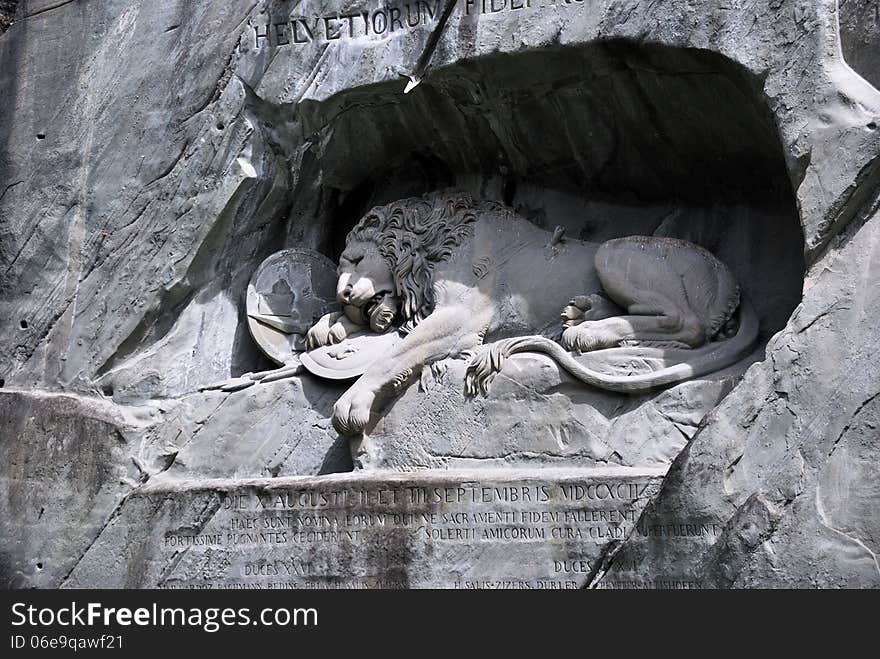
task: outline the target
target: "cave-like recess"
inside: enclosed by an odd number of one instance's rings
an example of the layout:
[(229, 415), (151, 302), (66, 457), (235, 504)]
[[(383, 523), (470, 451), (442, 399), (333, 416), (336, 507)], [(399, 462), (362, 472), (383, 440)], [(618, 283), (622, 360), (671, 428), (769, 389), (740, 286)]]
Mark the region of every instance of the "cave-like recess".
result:
[[(271, 108), (274, 117), (293, 111), (297, 134), (276, 141), (280, 149), (309, 147), (292, 190), (286, 247), (293, 245), (307, 232), (311, 245), (335, 259), (342, 250), (346, 233), (371, 206), (449, 186), (508, 203), (543, 228), (565, 227), (568, 236), (597, 241), (632, 234), (666, 235), (689, 239), (708, 248), (731, 267), (760, 314), (765, 337), (782, 328), (801, 297), (804, 273), (803, 236), (788, 171), (761, 79), (725, 57), (709, 51), (616, 40), (577, 46), (484, 56), (433, 70), (413, 92), (403, 95), (404, 79), (346, 90), (323, 101), (303, 101), (294, 108)], [(320, 230), (303, 231), (304, 224), (317, 220)], [(278, 124), (272, 130), (276, 137), (284, 131)]]

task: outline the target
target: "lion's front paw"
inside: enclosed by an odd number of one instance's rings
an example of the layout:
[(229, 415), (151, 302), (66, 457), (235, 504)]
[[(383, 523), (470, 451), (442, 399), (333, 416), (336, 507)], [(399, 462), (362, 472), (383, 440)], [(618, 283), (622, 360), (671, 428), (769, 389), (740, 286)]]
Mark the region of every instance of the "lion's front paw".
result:
[(576, 326), (568, 326), (563, 332), (561, 339), (561, 343), (566, 350), (570, 352), (576, 350), (576, 346), (579, 333)]
[(352, 435), (362, 432), (369, 422), (374, 396), (370, 391), (362, 391), (352, 388), (341, 397), (334, 406), (332, 422), (336, 430), (343, 435)]
[(491, 381), (497, 373), (497, 371), (492, 362), (492, 356), (490, 350), (484, 346), (472, 356), (466, 368), (465, 383), (465, 392), (467, 396), (473, 397), (480, 393), (484, 395), (488, 395), (488, 388)]
[(346, 326), (341, 322), (337, 322), (332, 325), (329, 331), (328, 340), (328, 344), (337, 344), (347, 338), (348, 334)]
[(340, 313), (331, 313), (323, 316), (312, 328), (308, 330), (306, 337), (306, 343), (309, 350), (323, 346), (337, 343), (345, 337), (345, 327), (338, 320)]
[(321, 319), (315, 326), (308, 330), (306, 338), (307, 348), (311, 350), (329, 344), (329, 340), (330, 324)]
[(466, 369), (465, 384), (465, 393), (469, 396), (476, 396), (479, 392), (484, 396), (488, 395), (488, 389), (491, 382), (502, 369), (506, 360), (510, 355), (516, 343), (516, 339), (505, 339), (479, 347), (472, 356)]
[(569, 328), (574, 327), (586, 321), (597, 321), (619, 315), (623, 312), (616, 304), (601, 294), (594, 294), (574, 297), (562, 311), (560, 316), (564, 327)]
[(576, 296), (570, 300), (569, 304), (564, 307), (560, 315), (564, 327), (573, 327), (579, 324), (585, 320), (585, 312), (590, 309), (590, 301), (588, 296)]

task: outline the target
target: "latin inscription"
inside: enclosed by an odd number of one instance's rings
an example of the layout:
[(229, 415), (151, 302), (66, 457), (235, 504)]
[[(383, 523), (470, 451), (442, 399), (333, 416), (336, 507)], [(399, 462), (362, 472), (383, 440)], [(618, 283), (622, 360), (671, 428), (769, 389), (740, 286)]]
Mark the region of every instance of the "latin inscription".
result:
[[(398, 478), (398, 482), (355, 481), (347, 486), (308, 479), (281, 487), (242, 486), (228, 491), (196, 493), (192, 504), (180, 507), (175, 524), (162, 517), (166, 526), (157, 538), (160, 560), (173, 566), (157, 585), (166, 588), (213, 588), (282, 589), (305, 588), (404, 588), (416, 586), (461, 588), (565, 589), (582, 587), (595, 577), (608, 544), (634, 535), (675, 542), (713, 543), (725, 528), (718, 520), (642, 520), (641, 510), (660, 485), (659, 474), (633, 475), (620, 478), (563, 476), (556, 480), (519, 482), (458, 482), (453, 474), (428, 486)], [(627, 577), (600, 580), (598, 588), (694, 588), (700, 585), (685, 578), (671, 577), (655, 581), (641, 580), (639, 564), (617, 565)], [(160, 509), (167, 495), (146, 495)], [(415, 565), (411, 575), (405, 573), (408, 565)]]
[(698, 581), (679, 579), (659, 579), (655, 580), (604, 580), (596, 584), (596, 588), (602, 590), (665, 590), (702, 589), (703, 585)]
[(417, 0), (402, 5), (358, 11), (349, 13), (304, 17), (290, 17), (282, 20), (269, 18), (268, 22), (252, 26), (253, 44), (256, 48), (294, 46), (316, 42), (325, 43), (363, 37), (383, 37), (436, 22), (441, 8), (440, 0)]
[[(345, 487), (325, 485), (269, 488), (247, 487), (223, 493), (210, 492), (185, 512), (214, 510), (206, 524), (183, 521), (168, 528), (158, 537), (162, 558), (175, 566), (158, 586), (169, 588), (393, 588), (420, 585), (467, 589), (480, 588), (557, 589), (582, 587), (591, 577), (608, 542), (621, 540), (634, 532), (670, 536), (710, 533), (709, 526), (693, 524), (638, 528), (640, 510), (659, 485), (658, 476), (635, 476), (618, 479), (595, 478), (523, 483), (447, 482), (429, 487), (408, 482)], [(455, 569), (441, 570), (416, 585), (399, 575), (402, 566), (421, 559), (430, 565), (454, 565)]]
[[(382, 8), (371, 8), (345, 13), (305, 16), (271, 17), (251, 27), (251, 45), (256, 49), (300, 46), (312, 43), (329, 43), (346, 39), (371, 38), (385, 38), (424, 26), (435, 26), (443, 9), (443, 0), (414, 0), (409, 2)], [(528, 10), (561, 9), (587, 4), (591, 0), (458, 0), (456, 11), (466, 17), (481, 15), (491, 16)]]

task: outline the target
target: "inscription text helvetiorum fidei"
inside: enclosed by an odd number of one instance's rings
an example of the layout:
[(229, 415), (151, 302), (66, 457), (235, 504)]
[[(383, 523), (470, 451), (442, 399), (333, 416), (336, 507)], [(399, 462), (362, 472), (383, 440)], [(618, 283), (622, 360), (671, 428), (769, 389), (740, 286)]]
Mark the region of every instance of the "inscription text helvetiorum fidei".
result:
[[(436, 25), (445, 5), (444, 0), (413, 0), (387, 6), (316, 15), (269, 16), (252, 25), (252, 45), (256, 48), (297, 46), (313, 43), (329, 43), (344, 39), (373, 38), (384, 38), (423, 26), (432, 26)], [(573, 8), (587, 4), (590, 0), (458, 0), (455, 10), (464, 17), (497, 16), (529, 10)]]

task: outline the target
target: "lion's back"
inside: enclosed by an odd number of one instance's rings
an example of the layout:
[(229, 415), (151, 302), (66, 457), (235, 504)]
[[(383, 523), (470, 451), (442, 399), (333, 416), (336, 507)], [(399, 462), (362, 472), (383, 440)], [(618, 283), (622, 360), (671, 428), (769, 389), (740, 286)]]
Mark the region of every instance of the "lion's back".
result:
[(559, 312), (573, 295), (597, 291), (600, 287), (594, 264), (596, 245), (568, 238), (551, 245), (552, 234), (511, 210), (502, 208), (479, 214), (471, 240), (473, 247), (461, 245), (470, 252), (467, 257), (472, 260), (478, 286), (489, 286), (497, 310), (496, 323), (492, 328), (505, 334), (540, 333), (559, 326)]

